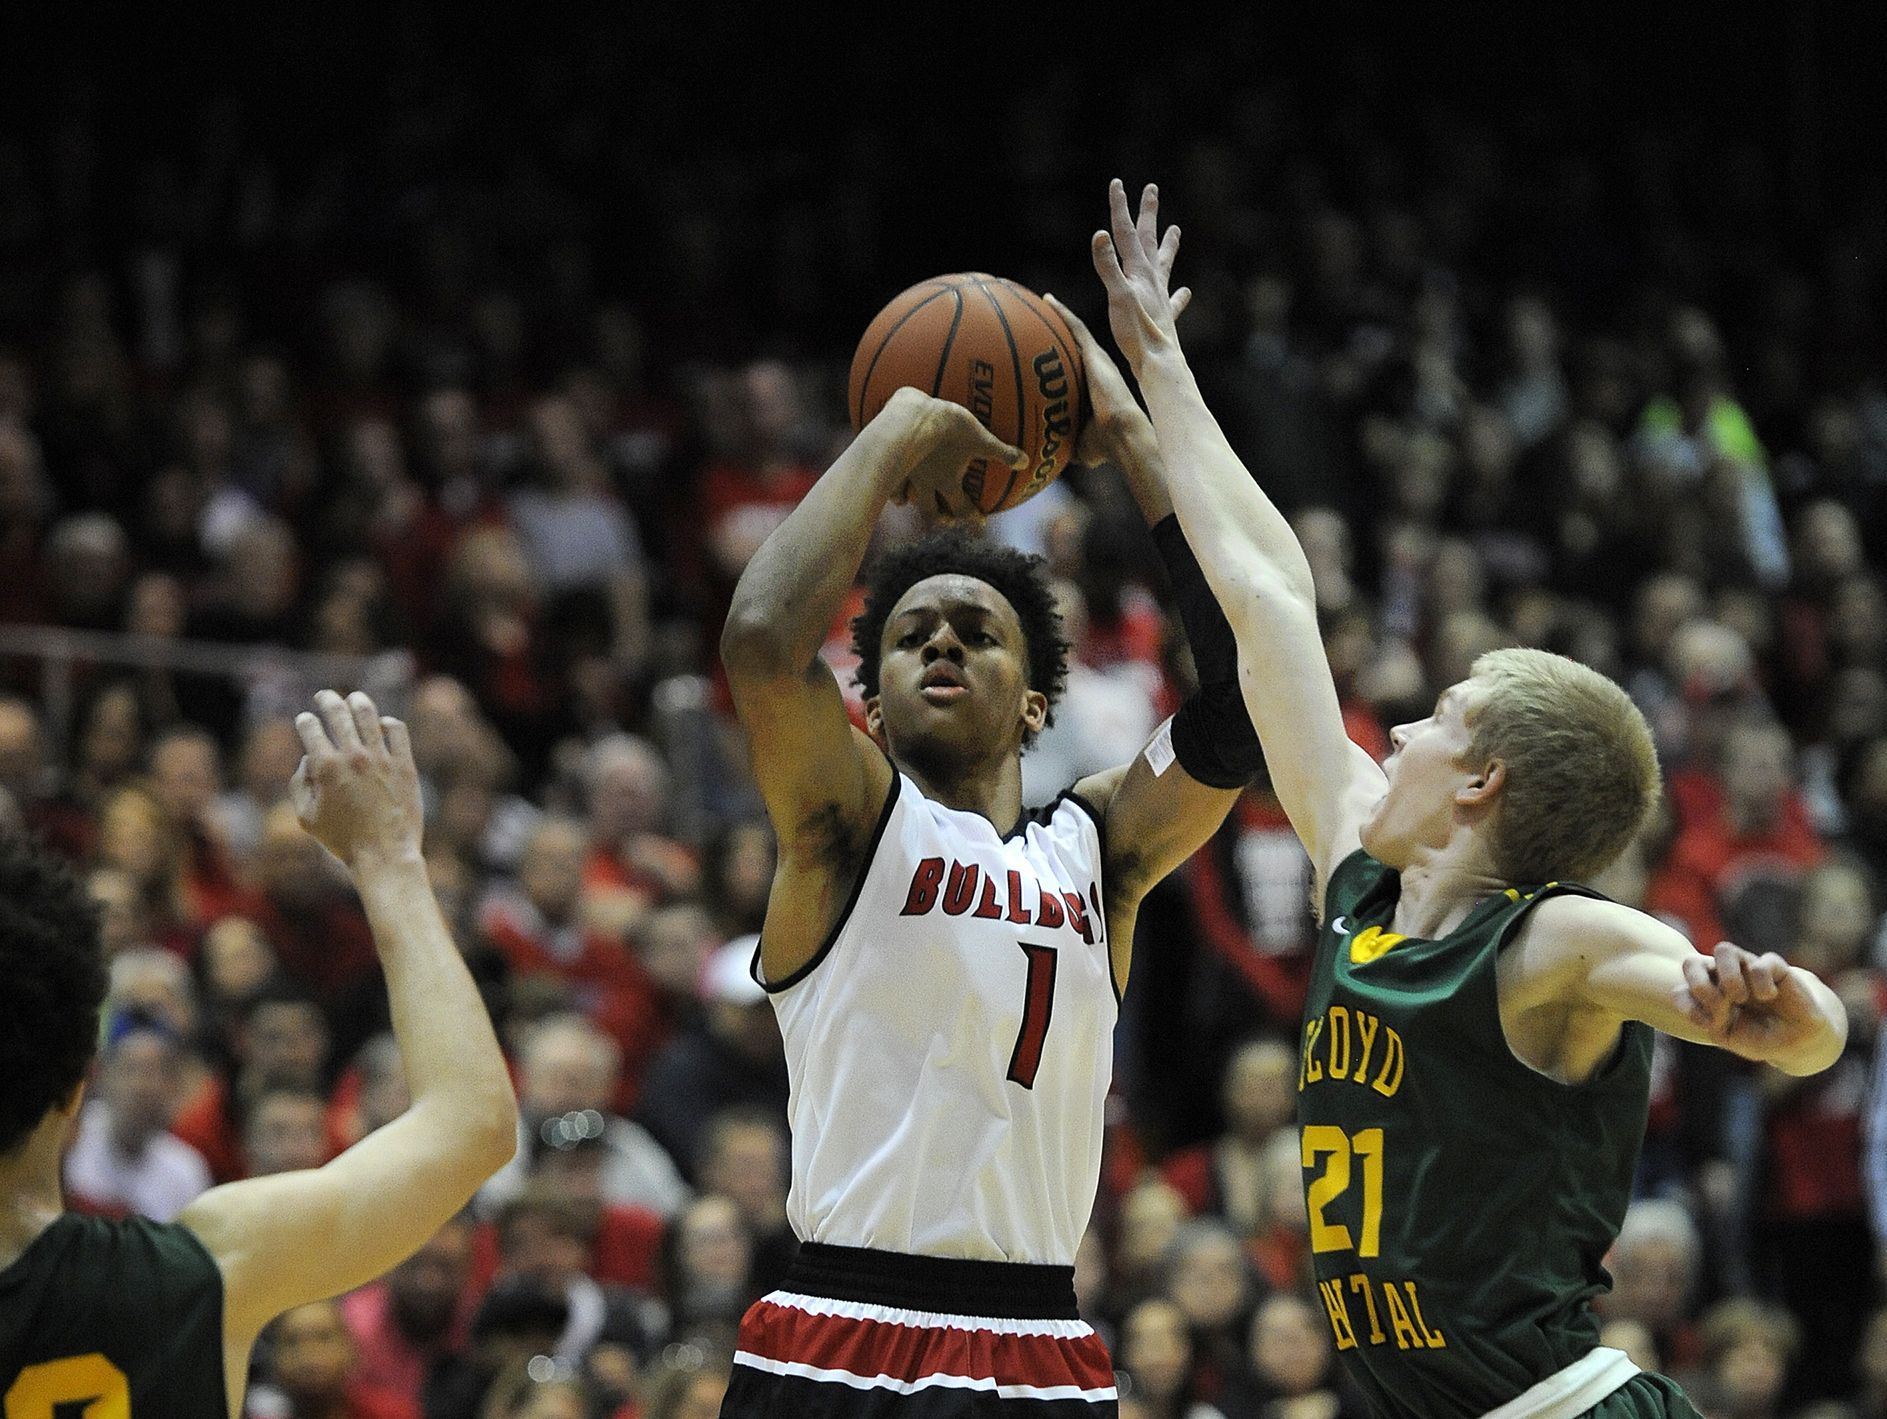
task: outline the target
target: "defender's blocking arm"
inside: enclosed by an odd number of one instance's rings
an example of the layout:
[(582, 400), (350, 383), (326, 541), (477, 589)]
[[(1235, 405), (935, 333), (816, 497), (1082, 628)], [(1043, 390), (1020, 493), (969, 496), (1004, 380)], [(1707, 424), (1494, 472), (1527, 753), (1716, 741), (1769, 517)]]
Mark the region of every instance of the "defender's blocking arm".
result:
[(1358, 845), (1360, 825), (1384, 790), (1386, 780), (1370, 756), (1348, 739), (1319, 633), (1310, 567), (1287, 521), (1245, 470), (1204, 401), (1178, 341), (1168, 286), (1178, 230), (1157, 231), (1157, 193), (1149, 186), (1135, 220), (1118, 180), (1110, 188), (1111, 232), (1096, 232), (1093, 242), (1094, 263), (1108, 294), (1110, 322), (1117, 343), (1138, 379), (1166, 466), (1180, 473), (1168, 486), (1181, 526), (1238, 640), (1240, 688), (1263, 746), (1274, 789), (1322, 880)]

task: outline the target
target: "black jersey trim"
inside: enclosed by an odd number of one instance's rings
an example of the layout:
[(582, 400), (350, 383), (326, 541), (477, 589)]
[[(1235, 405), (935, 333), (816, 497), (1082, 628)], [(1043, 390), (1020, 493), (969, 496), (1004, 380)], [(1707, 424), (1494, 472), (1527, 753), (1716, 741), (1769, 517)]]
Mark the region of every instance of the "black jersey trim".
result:
[(841, 911), (823, 942), (809, 960), (776, 983), (765, 980), (762, 967), (763, 942), (757, 940), (749, 970), (754, 980), (769, 994), (777, 994), (797, 985), (821, 964), (836, 944), (862, 893), (893, 811), (901, 795), (903, 776), (894, 766), (893, 776), (879, 817), (865, 848), (857, 875)]
[(1047, 805), (1031, 810), (1025, 809), (1013, 827), (1002, 836), (1004, 841), (1012, 840), (1024, 834), (1030, 825), (1047, 826), (1062, 803), (1071, 802), (1084, 811), (1094, 824), (1099, 837), (1104, 845), (1105, 827), (1103, 815), (1089, 800), (1071, 786), (1058, 794)]

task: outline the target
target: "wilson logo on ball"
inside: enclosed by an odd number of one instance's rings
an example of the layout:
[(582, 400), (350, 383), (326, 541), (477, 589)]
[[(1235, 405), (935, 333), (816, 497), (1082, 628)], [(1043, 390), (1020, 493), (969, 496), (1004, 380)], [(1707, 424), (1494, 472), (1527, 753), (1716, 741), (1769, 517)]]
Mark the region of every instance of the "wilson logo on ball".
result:
[(1079, 351), (1064, 321), (1039, 296), (1014, 282), (982, 272), (958, 272), (921, 281), (893, 298), (871, 321), (855, 349), (847, 390), (852, 427), (862, 430), (898, 388), (908, 387), (964, 406), (998, 438), (1021, 449), (1028, 460), (1018, 468), (978, 461), (966, 470), (962, 487), (977, 510), (986, 515), (1010, 508), (1042, 489), (1064, 470), (1079, 439), (1086, 408), (1085, 377)]
[(1031, 487), (1044, 483), (1060, 469), (1058, 458), (1070, 432), (1072, 420), (1068, 396), (1069, 384), (1065, 368), (1057, 351), (1051, 348), (1037, 356), (1032, 366), (1043, 401), (1042, 418), (1043, 432), (1039, 459), (1031, 481)]

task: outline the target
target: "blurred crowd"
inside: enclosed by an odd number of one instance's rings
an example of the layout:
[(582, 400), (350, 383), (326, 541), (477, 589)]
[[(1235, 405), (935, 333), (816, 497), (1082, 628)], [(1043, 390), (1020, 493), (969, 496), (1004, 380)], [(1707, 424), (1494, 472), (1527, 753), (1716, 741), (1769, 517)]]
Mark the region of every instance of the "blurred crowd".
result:
[[(1351, 734), (1377, 753), (1484, 649), (1525, 642), (1571, 653), (1624, 682), (1655, 726), (1670, 792), (1657, 827), (1598, 886), (1710, 944), (1784, 950), (1848, 1002), (1852, 1044), (1835, 1069), (1798, 1081), (1662, 1040), (1639, 1189), (1601, 1306), (1608, 1341), (1688, 1380), (1710, 1419), (1878, 1419), (1887, 1414), (1887, 1131), (1867, 1122), (1887, 966), (1881, 920), (1887, 859), (1887, 205), (1787, 221), (1772, 153), (1676, 123), (1595, 141), (1380, 110), (1363, 50), (1333, 95), (1248, 78), (1209, 53), (1198, 110), (1147, 97), (1097, 139), (1075, 88), (1002, 117), (975, 200), (1006, 219), (953, 246), (892, 172), (942, 140), (822, 110), (731, 133), (689, 104), (687, 67), (619, 92), (625, 60), (605, 46), (531, 49), (501, 89), (440, 62), (400, 6), (359, 131), (271, 126), (266, 99), (214, 90), (152, 136), (84, 83), (0, 147), (0, 623), (255, 648), (238, 676), (76, 659), (70, 702), (45, 698), (37, 655), (0, 653), (0, 812), (70, 855), (100, 903), (113, 983), (104, 1050), (66, 1171), (73, 1206), (167, 1218), (213, 1182), (316, 1165), (400, 1112), (407, 1098), (369, 933), (343, 878), (287, 807), (299, 652), (412, 657), (392, 708), (408, 719), (425, 789), (431, 876), (513, 1061), (523, 1113), (518, 1155), (464, 1214), (378, 1284), (283, 1316), (257, 1351), (252, 1414), (309, 1419), (703, 1419), (716, 1413), (739, 1314), (787, 1264), (785, 1070), (769, 1006), (747, 974), (773, 859), (713, 650), (734, 579), (846, 438), (840, 397), (852, 340), (880, 301), (936, 269), (981, 265), (1065, 296), (1100, 326), (1084, 249), (1109, 175), (1161, 179), (1195, 300), (1182, 328), (1213, 409), (1305, 543)], [(1209, 846), (1147, 901), (1121, 1026), (1102, 1191), (1076, 1276), (1084, 1309), (1112, 1342), (1131, 1419), (1336, 1419), (1361, 1413), (1333, 1376), (1332, 1336), (1309, 1279), (1295, 1112), (1297, 1026), (1311, 943), (1308, 864), (1262, 784)], [(988, 532), (1047, 558), (1074, 650), (1066, 700), (1023, 768), (1030, 802), (1133, 754), (1186, 691), (1189, 666), (1150, 546), (1117, 475), (1077, 469)], [(849, 676), (844, 623), (827, 657)], [(893, 509), (882, 543), (917, 530)]]

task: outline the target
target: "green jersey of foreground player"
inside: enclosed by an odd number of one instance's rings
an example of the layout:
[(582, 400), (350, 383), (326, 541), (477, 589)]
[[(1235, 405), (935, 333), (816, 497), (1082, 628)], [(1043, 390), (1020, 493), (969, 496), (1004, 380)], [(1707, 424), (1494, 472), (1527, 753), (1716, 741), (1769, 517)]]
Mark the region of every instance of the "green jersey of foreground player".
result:
[[(1694, 1415), (1680, 1390), (1599, 1344), (1588, 1300), (1608, 1284), (1600, 1263), (1623, 1217), (1645, 1119), (1652, 1028), (1802, 1075), (1829, 1067), (1845, 1043), (1845, 1017), (1833, 993), (1803, 969), (1723, 943), (1707, 956), (1654, 918), (1568, 884), (1601, 871), (1636, 837), (1659, 794), (1658, 768), (1644, 721), (1614, 682), (1568, 659), (1529, 649), (1488, 654), (1419, 721), (1393, 729), (1391, 757), (1380, 766), (1346, 738), (1319, 634), (1309, 566), (1287, 523), (1241, 465), (1203, 401), (1175, 334), (1176, 298), (1167, 290), (1178, 230), (1159, 231), (1153, 187), (1133, 213), (1118, 181), (1110, 189), (1110, 228), (1092, 238), (1116, 342), (1139, 383), (1166, 468), (1189, 470), (1169, 488), (1182, 526), (1239, 642), (1239, 680), (1276, 792), (1313, 864), (1320, 893), (1320, 938), (1302, 1042), (1299, 1119), (1318, 1289), (1347, 1369), (1383, 1414), (1418, 1419)], [(1090, 371), (1108, 358), (1076, 323)]]
[(516, 1149), (516, 1116), (509, 1078), (483, 1004), (435, 905), (421, 854), (421, 800), (406, 727), (378, 714), (369, 698), (322, 692), (296, 723), (306, 753), (293, 787), (303, 826), (348, 866), (374, 931), (412, 1100), (410, 1109), (321, 1168), (237, 1182), (205, 1193), (170, 1225), (80, 1217), (62, 1210), (59, 1160), (77, 1116), (106, 984), (96, 921), (82, 886), (63, 868), (18, 838), (0, 839), (0, 1410), (7, 1419), (50, 1419), (82, 1412), (94, 1419), (222, 1419), (242, 1413), (249, 1352), (261, 1328), (285, 1310), (359, 1286), (416, 1251)]

